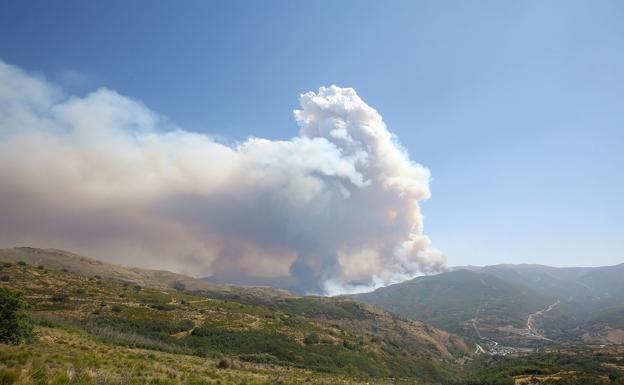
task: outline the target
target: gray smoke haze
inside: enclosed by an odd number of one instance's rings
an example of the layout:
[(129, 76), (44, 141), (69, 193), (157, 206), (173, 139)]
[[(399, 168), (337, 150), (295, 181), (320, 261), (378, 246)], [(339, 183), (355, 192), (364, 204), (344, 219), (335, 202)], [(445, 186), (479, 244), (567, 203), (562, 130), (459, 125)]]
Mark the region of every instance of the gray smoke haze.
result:
[(298, 137), (281, 141), (251, 138), (235, 145), (222, 144), (208, 135), (182, 130), (141, 103), (104, 88), (82, 97), (68, 95), (58, 86), (0, 61), (0, 246), (24, 245), (62, 248), (114, 262), (176, 271), (196, 276), (261, 277), (267, 281), (287, 279), (301, 292), (331, 294), (359, 291), (447, 268), (444, 256), (430, 246), (430, 240), (425, 236), (418, 201), (429, 198), (429, 170), (411, 161), (377, 113), (350, 88), (326, 87), (300, 96), (301, 108), (293, 113), (300, 128)]

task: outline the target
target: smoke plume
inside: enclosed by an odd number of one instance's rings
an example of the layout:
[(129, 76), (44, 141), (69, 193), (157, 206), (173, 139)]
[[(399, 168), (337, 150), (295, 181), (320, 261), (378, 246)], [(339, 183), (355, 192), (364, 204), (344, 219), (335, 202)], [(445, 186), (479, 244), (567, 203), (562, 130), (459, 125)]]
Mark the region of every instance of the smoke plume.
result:
[(24, 245), (61, 248), (124, 264), (171, 270), (199, 276), (229, 277), (240, 280), (283, 281), (299, 292), (333, 294), (363, 290), (446, 268), (444, 255), (430, 247), (430, 240), (423, 233), (422, 216), (417, 202), (429, 198), (429, 170), (413, 162), (387, 129), (380, 115), (349, 88), (327, 87), (300, 96), (301, 108), (294, 112), (300, 135), (282, 142), (252, 137), (235, 145), (226, 145), (205, 134), (185, 131), (137, 101), (104, 88), (82, 97), (67, 95), (59, 86), (0, 61), (0, 246)]

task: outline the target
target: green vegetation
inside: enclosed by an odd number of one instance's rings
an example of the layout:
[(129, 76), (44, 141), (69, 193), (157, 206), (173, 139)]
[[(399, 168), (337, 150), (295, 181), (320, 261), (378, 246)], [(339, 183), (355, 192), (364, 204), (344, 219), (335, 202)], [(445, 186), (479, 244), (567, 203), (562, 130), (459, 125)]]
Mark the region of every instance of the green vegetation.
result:
[[(42, 270), (32, 263), (25, 265), (15, 264), (5, 268), (12, 278), (6, 285), (24, 292), (29, 298), (31, 315), (44, 342), (61, 332), (73, 339), (88, 340), (97, 347), (110, 346), (126, 349), (141, 349), (157, 354), (170, 354), (212, 361), (211, 367), (215, 367), (217, 362), (224, 359), (241, 364), (240, 370), (249, 366), (269, 368), (273, 371), (294, 370), (306, 372), (311, 376), (329, 377), (374, 378), (378, 381), (392, 377), (438, 381), (451, 375), (458, 364), (457, 358), (468, 357), (470, 348), (460, 339), (440, 331), (433, 333), (425, 326), (397, 318), (387, 313), (350, 300), (319, 298), (279, 298), (267, 305), (267, 297), (240, 296), (237, 301), (208, 297), (177, 289), (166, 290), (130, 285), (126, 280), (100, 279), (49, 268)], [(51, 354), (65, 354), (70, 348), (66, 343), (53, 337), (56, 350), (50, 350)], [(13, 370), (29, 370), (35, 363), (31, 356), (25, 361), (6, 368)], [(37, 354), (29, 344), (18, 354)], [(453, 355), (446, 347), (453, 346)], [(93, 357), (85, 367), (91, 367)]]
[(611, 352), (613, 354), (579, 348), (570, 348), (565, 353), (554, 351), (524, 355), (519, 357), (487, 356), (481, 356), (465, 367), (466, 373), (462, 379), (445, 381), (445, 385), (490, 385), (539, 384), (576, 385), (607, 385), (624, 384), (624, 368), (622, 364), (622, 359), (617, 351)]
[(304, 341), (306, 345), (315, 345), (320, 343), (322, 341), (317, 333), (310, 333), (305, 337)]
[(276, 302), (274, 306), (286, 313), (294, 315), (305, 316), (313, 318), (321, 318), (330, 320), (335, 319), (366, 319), (372, 315), (360, 305), (353, 301), (337, 301), (330, 299), (319, 297), (304, 297), (300, 298), (287, 298)]
[(32, 325), (25, 311), (27, 305), (21, 293), (13, 291), (0, 286), (0, 343), (11, 344), (18, 344), (32, 337)]
[[(40, 385), (150, 385), (159, 384), (182, 385), (242, 385), (273, 385), (277, 383), (284, 385), (306, 384), (313, 385), (329, 384), (346, 385), (365, 383), (371, 379), (365, 378), (348, 378), (340, 375), (305, 371), (300, 369), (248, 362), (243, 363), (231, 358), (206, 358), (180, 353), (172, 353), (149, 349), (131, 348), (118, 344), (104, 341), (92, 335), (70, 327), (57, 325), (53, 328), (38, 326), (39, 339), (27, 345), (16, 346), (0, 345), (0, 384), (23, 385), (35, 384)], [(393, 383), (379, 378), (376, 383), (389, 385)], [(407, 385), (407, 381), (398, 381), (399, 384)]]

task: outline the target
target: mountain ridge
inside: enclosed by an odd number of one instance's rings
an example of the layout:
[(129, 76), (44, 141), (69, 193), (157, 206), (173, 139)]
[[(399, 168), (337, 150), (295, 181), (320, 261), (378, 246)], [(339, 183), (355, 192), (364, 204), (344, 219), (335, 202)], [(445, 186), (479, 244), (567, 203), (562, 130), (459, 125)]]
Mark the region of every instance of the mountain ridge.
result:
[(64, 269), (82, 274), (93, 275), (98, 275), (105, 278), (125, 280), (130, 283), (165, 289), (175, 289), (174, 286), (182, 284), (187, 290), (200, 291), (207, 293), (216, 294), (220, 293), (225, 295), (232, 291), (250, 294), (256, 293), (271, 297), (292, 296), (287, 290), (265, 286), (253, 286), (211, 283), (198, 278), (189, 277), (185, 275), (164, 270), (147, 269), (136, 267), (132, 267), (106, 262), (93, 258), (58, 249), (50, 248), (45, 249), (21, 246), (23, 247), (5, 248), (0, 248), (0, 259), (14, 262), (23, 261), (36, 266), (40, 264), (45, 267), (59, 270)]
[[(536, 264), (498, 264), (500, 265), (456, 267), (447, 272), (435, 275), (418, 277), (411, 280), (381, 288), (369, 293), (356, 294), (349, 297), (379, 306), (401, 315), (428, 323), (478, 341), (485, 339), (516, 346), (538, 346), (548, 342), (599, 343), (624, 343), (624, 264), (595, 267), (554, 267)], [(486, 287), (494, 285), (490, 291)]]

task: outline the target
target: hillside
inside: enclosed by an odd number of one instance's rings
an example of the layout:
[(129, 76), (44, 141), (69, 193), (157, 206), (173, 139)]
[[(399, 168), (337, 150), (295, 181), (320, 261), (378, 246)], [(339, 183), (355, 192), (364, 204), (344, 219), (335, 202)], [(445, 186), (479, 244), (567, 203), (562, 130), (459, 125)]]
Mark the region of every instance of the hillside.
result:
[(476, 341), (495, 341), (501, 344), (515, 346), (536, 346), (557, 342), (580, 343), (584, 342), (601, 343), (624, 343), (624, 265), (594, 268), (559, 268), (537, 265), (495, 265), (495, 266), (459, 268), (443, 274), (419, 277), (409, 281), (379, 289), (371, 293), (353, 295), (352, 298), (381, 307), (412, 319), (419, 320), (437, 327), (472, 338)]
[[(424, 324), (399, 317), (375, 307), (344, 298), (297, 297), (288, 295), (237, 295), (238, 290), (251, 290), (234, 286), (210, 288), (216, 297), (209, 296), (207, 291), (191, 291), (176, 284), (177, 290), (163, 288), (162, 282), (153, 286), (130, 283), (123, 267), (96, 264), (99, 273), (112, 274), (111, 269), (125, 278), (108, 278), (99, 274), (89, 274), (93, 260), (75, 256), (69, 257), (74, 271), (44, 267), (55, 263), (63, 252), (28, 249), (28, 255), (38, 255), (37, 265), (18, 259), (14, 250), (10, 261), (0, 258), (0, 287), (24, 294), (29, 305), (28, 316), (35, 325), (35, 337), (20, 345), (0, 345), (0, 383), (16, 385), (148, 385), (235, 385), (420, 384), (469, 385), (556, 384), (624, 384), (624, 352), (621, 347), (579, 346), (554, 347), (537, 353), (521, 352), (505, 355), (473, 354), (475, 347), (457, 336)], [(455, 297), (468, 288), (486, 298), (502, 292), (509, 296), (518, 289), (492, 277), (465, 271), (447, 275), (445, 279), (464, 282), (448, 292), (446, 298), (461, 313), (461, 304)], [(619, 308), (613, 308), (608, 316), (619, 320)], [(153, 275), (147, 270), (140, 277)], [(428, 302), (424, 294), (419, 301)], [(224, 289), (230, 299), (223, 298)]]
[[(470, 357), (474, 349), (461, 338), (429, 326), (397, 317), (385, 311), (347, 299), (277, 296), (269, 304), (266, 296), (238, 296), (237, 290), (250, 290), (228, 285), (227, 292), (233, 299), (223, 299), (217, 285), (211, 288), (218, 296), (210, 298), (207, 291), (194, 292), (181, 287), (176, 290), (163, 288), (162, 283), (150, 287), (151, 272), (141, 271), (142, 286), (127, 279), (137, 271), (106, 264), (93, 264), (93, 260), (70, 255), (73, 271), (63, 266), (60, 270), (47, 268), (68, 255), (54, 251), (28, 249), (26, 255), (37, 256), (37, 260), (18, 260), (15, 251), (7, 252), (12, 258), (2, 258), (1, 285), (24, 293), (31, 306), (30, 312), (39, 325), (39, 342), (52, 358), (55, 345), (61, 361), (66, 360), (64, 340), (83, 346), (105, 343), (97, 349), (130, 352), (140, 348), (141, 357), (155, 351), (176, 356), (178, 362), (182, 356), (205, 358), (211, 368), (214, 360), (224, 356), (242, 363), (246, 371), (274, 373), (264, 377), (291, 375), (291, 368), (299, 368), (296, 375), (323, 379), (329, 374), (338, 378), (346, 375), (382, 378), (393, 377), (438, 380), (450, 376), (450, 369)], [(197, 362), (197, 358), (187, 358), (192, 362)]]
[(371, 293), (358, 294), (351, 297), (386, 309), (401, 315), (424, 322), (449, 331), (467, 336), (477, 340), (481, 338), (503, 340), (507, 343), (518, 343), (519, 336), (507, 330), (521, 330), (525, 325), (527, 315), (538, 309), (543, 307), (554, 301), (552, 297), (546, 296), (525, 287), (511, 284), (494, 276), (466, 270), (459, 270), (437, 275), (420, 277), (413, 280), (379, 289)]
[(241, 286), (222, 284), (214, 284), (198, 279), (183, 275), (161, 270), (153, 270), (122, 266), (105, 262), (57, 249), (43, 249), (27, 247), (0, 249), (0, 260), (16, 262), (23, 261), (34, 266), (42, 266), (49, 269), (58, 270), (65, 270), (87, 276), (98, 276), (102, 278), (122, 281), (131, 284), (166, 290), (182, 287), (186, 290), (211, 296), (228, 298), (233, 297), (274, 298), (291, 296), (287, 291), (264, 286)]

